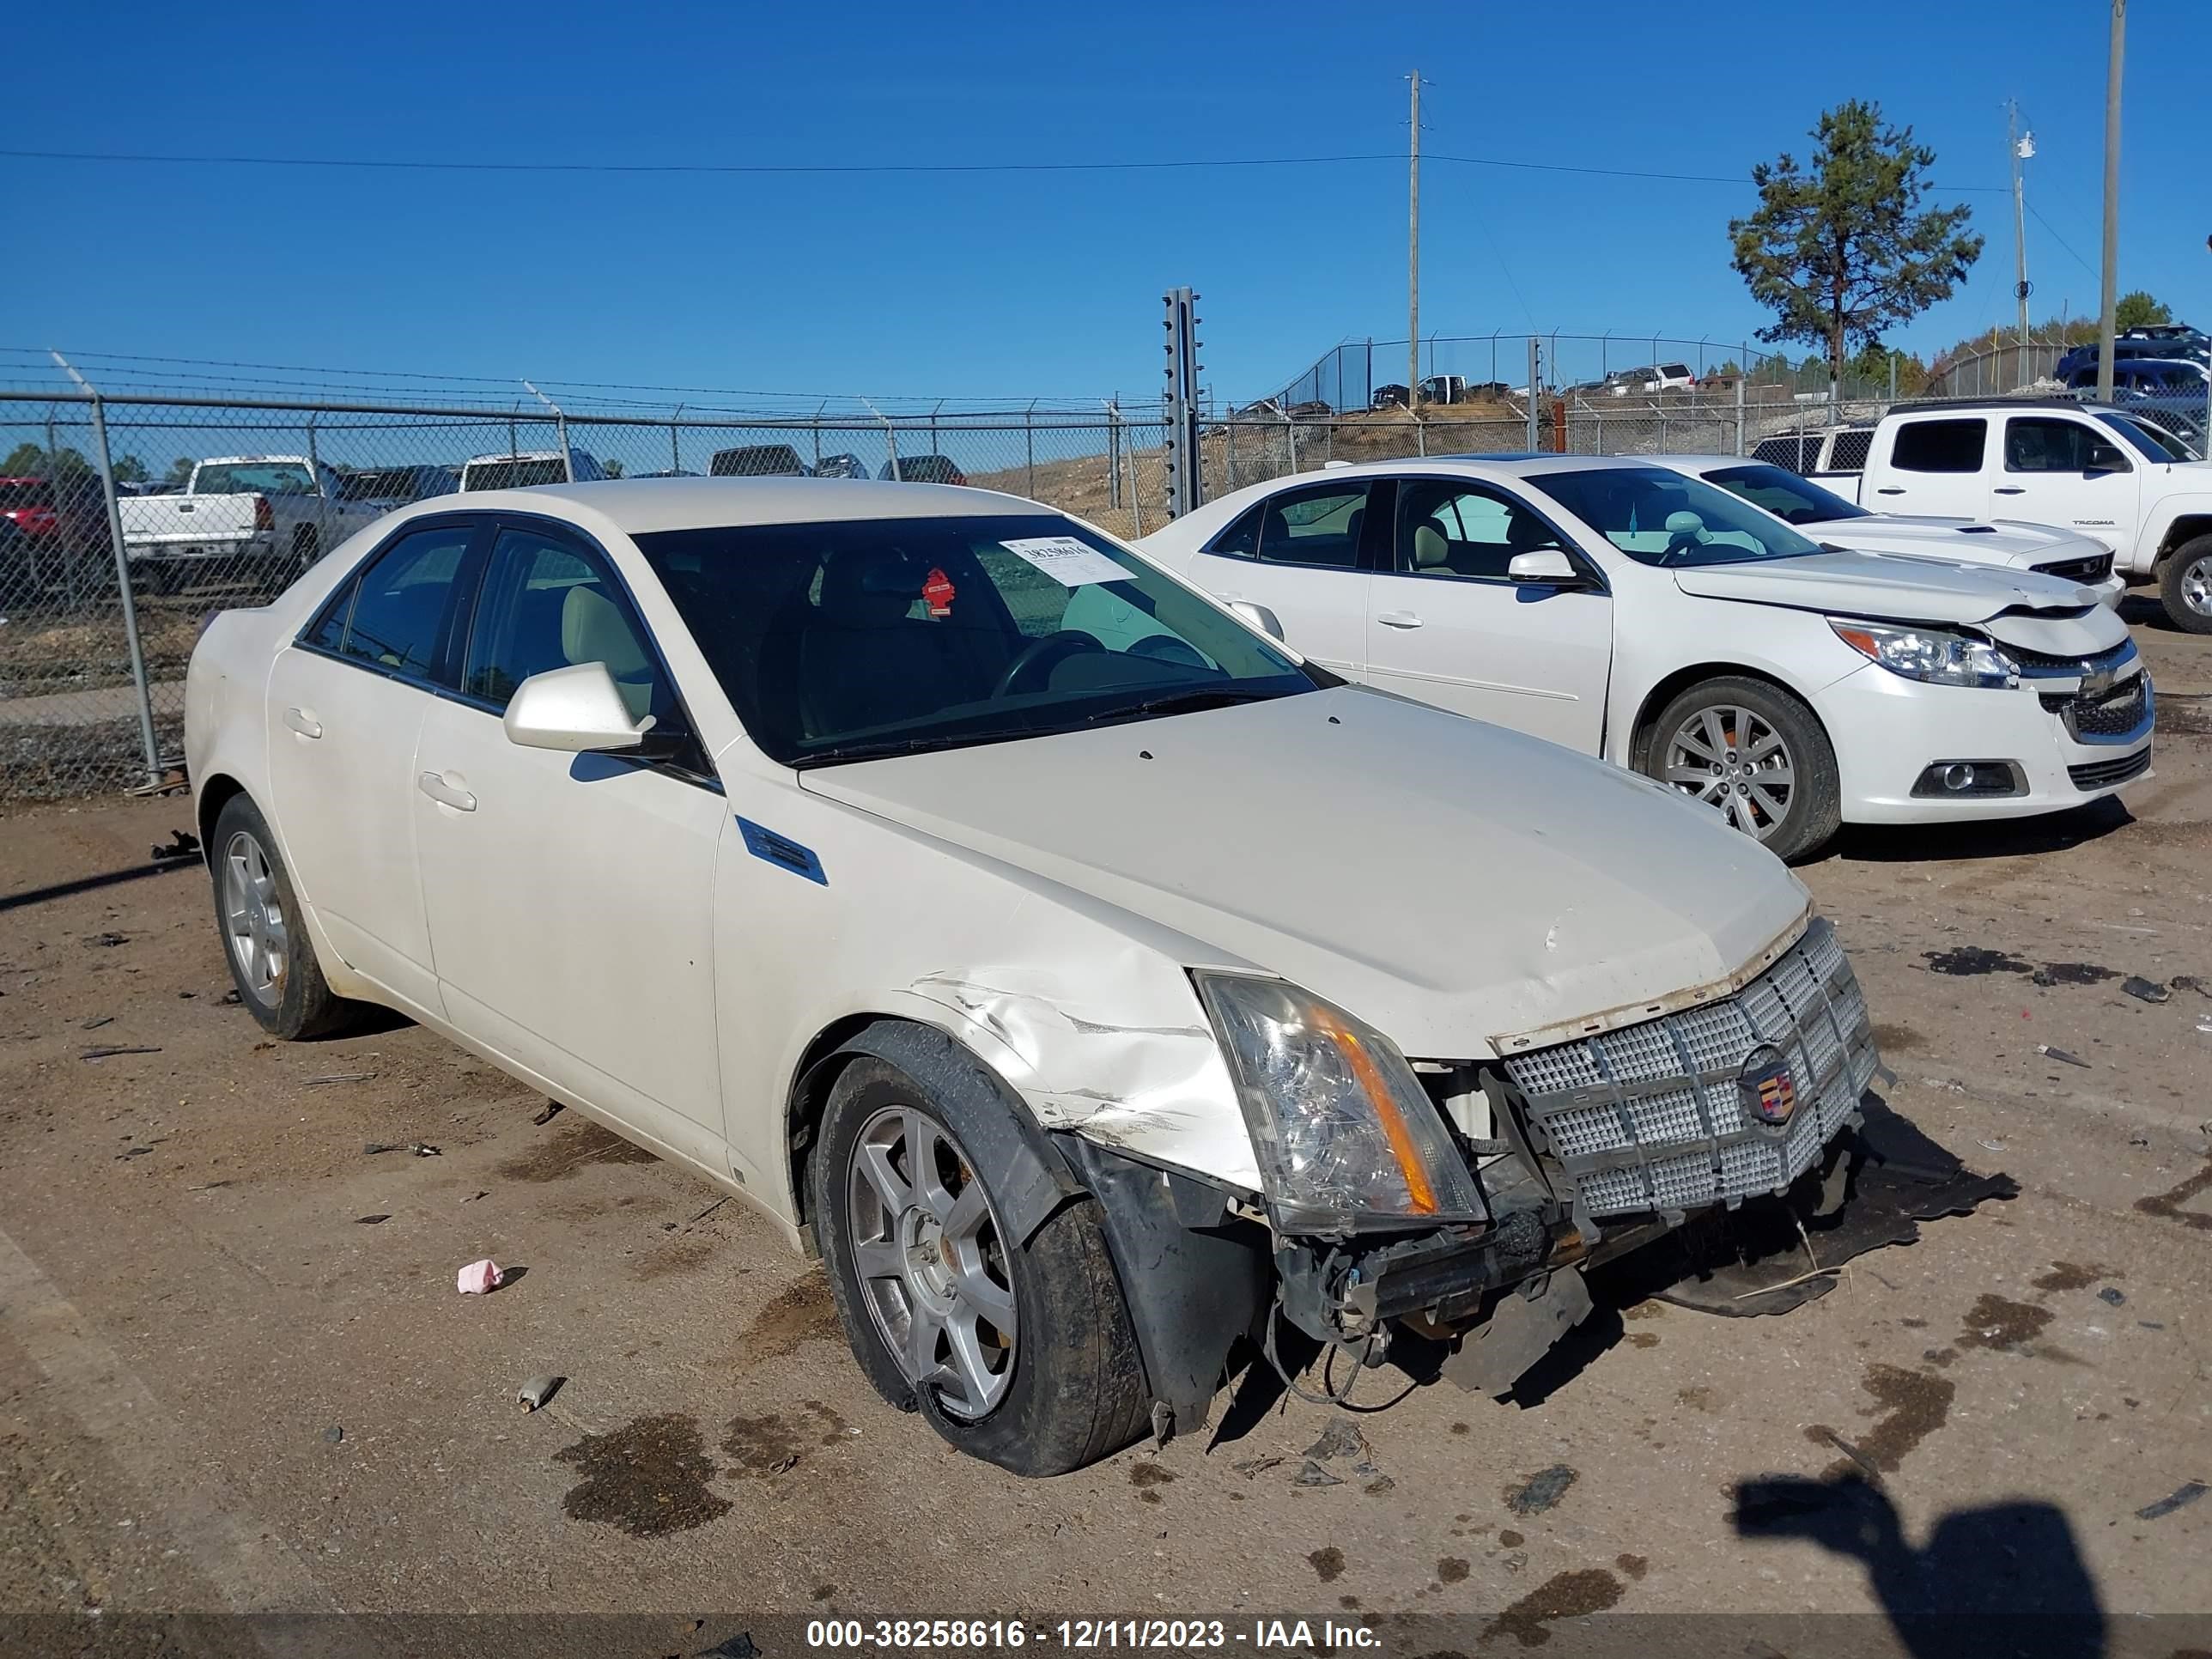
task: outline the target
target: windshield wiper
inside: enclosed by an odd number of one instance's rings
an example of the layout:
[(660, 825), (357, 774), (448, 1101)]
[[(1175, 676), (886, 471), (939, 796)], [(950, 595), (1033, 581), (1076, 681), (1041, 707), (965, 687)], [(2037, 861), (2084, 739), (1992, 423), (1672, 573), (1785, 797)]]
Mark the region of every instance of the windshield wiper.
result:
[(1198, 712), (1207, 708), (1270, 700), (1286, 694), (1277, 691), (1218, 685), (1188, 689), (1134, 703), (1114, 707), (1085, 718), (1085, 725), (1180, 713)]
[(836, 745), (796, 757), (789, 763), (793, 769), (801, 770), (826, 764), (942, 750), (1037, 735), (1034, 731), (1005, 730), (975, 733), (942, 733), (863, 741)]

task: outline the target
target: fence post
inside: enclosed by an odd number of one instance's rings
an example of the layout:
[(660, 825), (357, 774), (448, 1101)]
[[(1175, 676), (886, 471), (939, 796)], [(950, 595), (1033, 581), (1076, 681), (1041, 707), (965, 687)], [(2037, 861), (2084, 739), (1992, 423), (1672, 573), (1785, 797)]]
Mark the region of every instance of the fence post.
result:
[(1746, 386), (1751, 371), (1747, 343), (1743, 348), (1738, 360), (1739, 372), (1736, 377), (1735, 391), (1735, 453), (1740, 457), (1746, 453)]
[(1117, 509), (1122, 506), (1120, 432), (1116, 402), (1110, 400), (1106, 403), (1109, 442), (1109, 507)]
[(1032, 501), (1036, 498), (1035, 460), (1034, 451), (1034, 419), (1035, 398), (1025, 413), (1025, 449), (1027, 481), (1026, 493)]
[(1237, 487), (1236, 466), (1236, 441), (1237, 426), (1233, 408), (1230, 412), (1231, 417), (1224, 422), (1224, 444), (1226, 480), (1225, 491), (1233, 492)]
[(97, 459), (136, 696), (148, 785), (158, 785), (162, 775), (143, 646), (131, 584), (118, 495), (101, 398), (58, 351), (49, 354), (88, 397)]
[(332, 503), (323, 495), (316, 429), (319, 410), (310, 410), (306, 426), (307, 448), (311, 478), (315, 487), (317, 501), (317, 556), (331, 550), (325, 544), (329, 532), (329, 513)]
[[(679, 403), (672, 411), (670, 424), (671, 452), (671, 473), (680, 472), (679, 423), (683, 404)], [(817, 465), (819, 459), (817, 438)]]
[(1539, 337), (1532, 335), (1528, 339), (1528, 368), (1526, 421), (1527, 424), (1525, 448), (1531, 453), (1540, 450), (1538, 401), (1540, 397), (1539, 376), (1540, 345)]

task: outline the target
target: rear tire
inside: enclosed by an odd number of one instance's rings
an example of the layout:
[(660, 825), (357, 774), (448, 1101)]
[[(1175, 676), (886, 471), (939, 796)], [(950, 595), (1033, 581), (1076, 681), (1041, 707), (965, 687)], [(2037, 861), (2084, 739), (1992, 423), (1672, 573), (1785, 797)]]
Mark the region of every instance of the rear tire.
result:
[(2181, 545), (2164, 562), (2159, 572), (2161, 601), (2169, 617), (2179, 629), (2195, 634), (2212, 634), (2212, 535), (2202, 535)]
[(1763, 680), (1729, 675), (1699, 683), (1680, 693), (1661, 711), (1644, 742), (1637, 770), (1721, 810), (1731, 825), (1753, 836), (1784, 861), (1799, 861), (1817, 854), (1832, 838), (1841, 824), (1839, 773), (1832, 746), (1814, 711), (1793, 694)]
[(292, 1042), (341, 1030), (359, 1011), (359, 1006), (333, 994), (321, 970), (292, 884), (267, 823), (250, 798), (241, 793), (231, 798), (218, 812), (207, 854), (213, 884), (218, 933), (241, 1003), (266, 1030), (280, 1039)]
[(902, 1410), (921, 1410), (944, 1438), (960, 1449), (1026, 1477), (1064, 1474), (1119, 1450), (1144, 1432), (1149, 1405), (1135, 1337), (1096, 1203), (1085, 1197), (1061, 1206), (1022, 1245), (998, 1236), (1000, 1197), (971, 1166), (965, 1151), (1011, 1109), (986, 1079), (932, 1090), (884, 1060), (864, 1054), (848, 1064), (830, 1092), (811, 1172), (813, 1215), (838, 1310), (856, 1358), (878, 1392)]

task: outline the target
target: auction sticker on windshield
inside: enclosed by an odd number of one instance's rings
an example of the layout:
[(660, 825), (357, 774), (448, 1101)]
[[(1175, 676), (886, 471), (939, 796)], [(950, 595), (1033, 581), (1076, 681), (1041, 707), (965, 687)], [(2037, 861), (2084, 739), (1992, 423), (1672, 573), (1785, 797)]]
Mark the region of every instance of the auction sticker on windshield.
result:
[(1077, 538), (1066, 535), (1006, 539), (1000, 544), (1065, 587), (1129, 580), (1132, 573), (1105, 555)]

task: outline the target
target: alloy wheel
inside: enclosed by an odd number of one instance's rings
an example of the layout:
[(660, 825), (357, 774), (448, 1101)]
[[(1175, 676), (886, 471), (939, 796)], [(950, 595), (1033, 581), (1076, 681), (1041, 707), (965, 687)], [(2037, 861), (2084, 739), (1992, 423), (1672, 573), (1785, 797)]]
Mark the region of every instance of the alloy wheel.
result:
[(948, 1129), (919, 1108), (899, 1104), (879, 1110), (860, 1128), (848, 1164), (847, 1197), (856, 1279), (872, 1320), (908, 1383), (930, 1390), (946, 1413), (969, 1421), (986, 1416), (1002, 1400), (1014, 1374), (1018, 1318), (1004, 1242), (986, 1192), (964, 1151)]
[(275, 1008), (281, 1000), (283, 980), (289, 963), (289, 927), (267, 853), (254, 836), (242, 831), (232, 836), (223, 854), (223, 909), (226, 939), (242, 986), (264, 1007)]
[(1664, 781), (1722, 811), (1735, 827), (1763, 841), (1771, 836), (1788, 817), (1796, 792), (1795, 761), (1781, 732), (1754, 712), (1736, 704), (1698, 709), (1681, 723), (1668, 739), (1664, 762)]
[(2182, 574), (2180, 586), (2183, 601), (2191, 611), (2202, 616), (2212, 617), (2212, 554), (2197, 558)]

